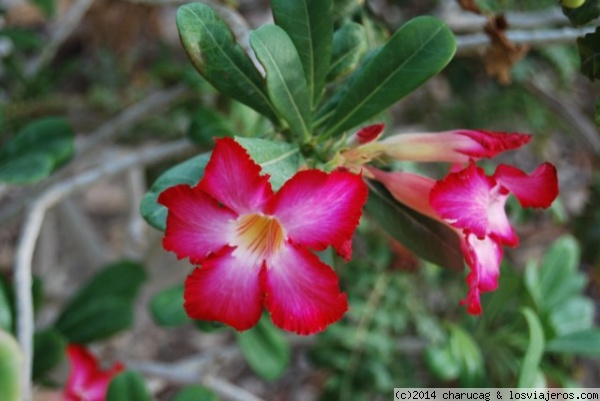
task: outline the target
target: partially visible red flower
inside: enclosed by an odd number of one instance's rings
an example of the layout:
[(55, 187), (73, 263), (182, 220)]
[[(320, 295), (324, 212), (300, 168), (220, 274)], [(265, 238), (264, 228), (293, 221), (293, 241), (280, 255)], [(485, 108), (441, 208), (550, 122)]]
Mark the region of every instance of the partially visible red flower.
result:
[(64, 390), (64, 394), (66, 401), (105, 401), (108, 387), (112, 378), (124, 369), (123, 364), (118, 363), (108, 370), (103, 371), (99, 366), (97, 359), (82, 346), (70, 344), (67, 348), (67, 354), (71, 367), (70, 373)]
[(337, 171), (328, 174), (318, 170), (301, 170), (284, 184), (276, 194), (272, 191), (268, 175), (261, 175), (261, 167), (252, 160), (244, 148), (231, 138), (218, 139), (202, 179), (196, 186), (180, 185), (169, 188), (160, 194), (158, 201), (169, 209), (163, 246), (181, 258), (189, 258), (191, 263), (201, 265), (188, 276), (185, 285), (185, 309), (191, 318), (203, 320), (220, 321), (241, 331), (251, 328), (259, 321), (264, 305), (277, 327), (301, 334), (314, 334), (342, 317), (348, 307), (345, 293), (340, 292), (337, 275), (310, 250), (321, 251), (331, 245), (347, 261), (351, 255), (350, 242), (367, 196), (367, 189), (360, 176), (349, 172)]
[(385, 123), (380, 123), (371, 125), (362, 128), (351, 136), (348, 140), (348, 144), (352, 146), (355, 145), (363, 145), (374, 141), (378, 139), (382, 134), (385, 127)]
[(437, 182), (430, 178), (406, 172), (386, 172), (367, 166), (368, 174), (385, 185), (393, 196), (399, 201), (427, 216), (440, 220), (454, 228), (461, 236), (461, 249), (470, 270), (467, 280), (469, 292), (462, 304), (466, 304), (468, 313), (473, 314), (481, 314), (480, 293), (496, 290), (498, 284), (499, 269), (503, 254), (502, 245), (514, 246), (518, 245), (518, 238), (508, 219), (504, 207), (510, 193), (514, 194), (523, 207), (549, 207), (558, 194), (558, 183), (556, 169), (549, 163), (542, 164), (530, 175), (514, 167), (500, 164), (492, 177), (488, 176), (472, 162), (465, 169), (448, 174), (445, 178)]
[(466, 164), (472, 159), (491, 158), (502, 152), (518, 148), (528, 143), (532, 135), (516, 133), (493, 132), (484, 130), (476, 130), (458, 129), (436, 133), (425, 133), (401, 134), (390, 136), (379, 142), (377, 146), (385, 155), (398, 160), (425, 162), (444, 162)]

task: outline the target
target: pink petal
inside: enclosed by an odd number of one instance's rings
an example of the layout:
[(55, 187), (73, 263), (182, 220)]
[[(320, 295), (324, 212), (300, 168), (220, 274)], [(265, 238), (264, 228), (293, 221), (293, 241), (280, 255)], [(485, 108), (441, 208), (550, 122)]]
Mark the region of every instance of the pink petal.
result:
[(348, 260), (350, 256), (349, 247), (343, 246), (351, 239), (361, 216), (361, 210), (367, 198), (367, 188), (360, 176), (347, 172), (337, 171), (327, 174), (318, 170), (307, 170), (299, 172), (283, 185), (268, 206), (269, 213), (277, 218), (289, 237), (297, 243), (319, 250), (325, 249), (328, 245), (332, 245), (341, 256)]
[(370, 125), (362, 128), (357, 132), (350, 139), (350, 144), (355, 142), (360, 145), (366, 144), (375, 140), (380, 136), (385, 128), (385, 123), (380, 123), (378, 124)]
[(231, 220), (236, 219), (236, 214), (228, 208), (220, 206), (217, 201), (197, 187), (193, 188), (186, 185), (177, 185), (164, 191), (159, 195), (158, 202), (168, 208), (168, 214), (163, 246), (166, 250), (175, 252), (178, 258), (189, 258), (195, 263), (199, 263), (212, 253), (218, 251), (228, 244), (228, 232)]
[(468, 146), (463, 147), (455, 150), (472, 158), (491, 158), (502, 152), (518, 148), (530, 142), (531, 138), (530, 134), (495, 132), (483, 130), (466, 130), (455, 130), (451, 132), (457, 135), (462, 135), (469, 138), (474, 142)]
[(323, 330), (330, 324), (339, 320), (348, 309), (346, 294), (340, 292), (337, 275), (332, 269), (304, 247), (289, 243), (269, 261), (266, 269), (261, 272), (261, 280), (265, 293), (265, 306), (270, 312), (274, 324), (283, 329), (302, 335), (314, 334)]
[(370, 166), (364, 166), (374, 179), (382, 183), (390, 192), (395, 199), (409, 207), (427, 216), (437, 219), (439, 219), (438, 215), (429, 203), (429, 195), (436, 181), (430, 178), (411, 173), (397, 171), (393, 172), (386, 172)]
[(99, 368), (96, 358), (83, 347), (78, 345), (70, 344), (67, 348), (67, 356), (71, 366), (70, 371), (65, 388), (65, 394), (68, 396), (74, 397), (78, 392), (86, 388), (88, 382)]
[(451, 173), (434, 185), (430, 193), (430, 203), (433, 209), (446, 221), (454, 227), (467, 229), (482, 239), (487, 234), (488, 226), (488, 208), (491, 202), (491, 192), (496, 183), (492, 178), (486, 176), (482, 169), (471, 163), (468, 167), (458, 173)]
[(533, 172), (529, 175), (515, 167), (508, 165), (502, 164), (497, 167), (494, 177), (501, 185), (513, 193), (523, 207), (538, 207), (545, 208), (549, 207), (558, 195), (558, 183), (556, 167), (549, 163), (543, 163)]
[(381, 141), (381, 150), (390, 157), (400, 160), (427, 162), (444, 162), (465, 164), (471, 159), (477, 160), (481, 158), (492, 157), (502, 152), (520, 147), (530, 141), (531, 135), (514, 133), (512, 134), (486, 131), (482, 130), (455, 130), (437, 133), (421, 133), (393, 135)]
[(498, 186), (494, 179), (485, 175), (482, 169), (471, 163), (468, 167), (459, 172), (449, 174), (442, 180), (435, 184), (430, 194), (430, 203), (434, 210), (447, 222), (454, 227), (463, 229), (473, 233), (482, 240), (487, 234), (507, 245), (514, 246), (518, 245), (518, 238), (509, 221), (504, 209), (508, 193)]
[(500, 244), (490, 237), (479, 239), (475, 236), (471, 234), (467, 234), (462, 245), (462, 250), (466, 261), (471, 270), (467, 278), (467, 283), (469, 287), (469, 292), (466, 299), (460, 303), (467, 304), (467, 311), (472, 314), (481, 314), (481, 306), (479, 300), (479, 293), (493, 291), (497, 288), (498, 284), (499, 269), (503, 254), (502, 248)]
[(254, 326), (259, 321), (262, 310), (262, 293), (259, 281), (259, 273), (263, 267), (251, 264), (246, 260), (232, 256), (233, 248), (228, 248), (204, 261), (201, 267), (194, 270), (186, 279), (184, 295), (185, 301), (184, 306), (188, 315), (194, 319), (212, 321), (219, 321), (231, 326), (240, 331), (246, 330)]
[(268, 175), (261, 176), (261, 167), (252, 160), (246, 150), (231, 138), (216, 139), (216, 144), (210, 160), (205, 169), (204, 177), (198, 185), (203, 190), (223, 204), (239, 214), (261, 211), (264, 204), (273, 194)]
[(83, 399), (86, 401), (104, 401), (109, 384), (113, 377), (125, 369), (122, 363), (115, 364), (110, 370), (104, 371), (100, 370), (98, 363), (95, 357), (83, 347), (71, 344), (67, 348), (67, 355), (71, 365), (71, 371), (68, 378), (64, 394), (67, 401), (79, 401)]

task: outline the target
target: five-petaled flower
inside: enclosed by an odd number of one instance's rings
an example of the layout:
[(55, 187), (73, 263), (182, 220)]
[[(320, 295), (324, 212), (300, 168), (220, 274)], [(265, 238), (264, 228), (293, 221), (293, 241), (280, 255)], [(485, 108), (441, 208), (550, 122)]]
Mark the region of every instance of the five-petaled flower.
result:
[(82, 346), (72, 344), (67, 347), (67, 355), (70, 362), (71, 368), (64, 391), (64, 396), (66, 401), (105, 401), (108, 388), (111, 379), (124, 369), (123, 365), (118, 363), (108, 370), (101, 370), (98, 363), (97, 359)]
[(468, 295), (462, 303), (467, 305), (467, 311), (472, 314), (481, 314), (480, 293), (496, 290), (498, 284), (499, 269), (503, 254), (502, 245), (513, 246), (518, 245), (518, 238), (508, 219), (504, 207), (510, 192), (514, 195), (523, 207), (549, 207), (558, 194), (558, 184), (556, 170), (550, 163), (541, 164), (530, 176), (515, 167), (501, 164), (491, 177), (486, 175), (483, 170), (471, 162), (465, 169), (448, 174), (444, 179), (437, 181), (430, 178), (407, 172), (385, 172), (372, 167), (367, 167), (368, 174), (385, 185), (396, 199), (421, 213), (450, 225), (461, 236), (461, 249), (470, 270), (467, 280), (469, 287)]
[(192, 264), (199, 265), (188, 277), (185, 284), (185, 308), (189, 316), (195, 319), (223, 322), (241, 331), (253, 327), (259, 320), (264, 306), (270, 313), (273, 321), (278, 327), (301, 334), (312, 334), (339, 320), (348, 308), (346, 294), (340, 291), (337, 274), (310, 251), (322, 251), (331, 245), (347, 261), (351, 255), (351, 241), (367, 196), (367, 189), (360, 176), (339, 170), (328, 174), (318, 170), (299, 171), (275, 193), (270, 184), (268, 175), (261, 175), (261, 167), (252, 160), (244, 148), (231, 138), (218, 139), (202, 179), (196, 186), (180, 185), (169, 188), (160, 194), (158, 202), (168, 208), (167, 224), (163, 244), (164, 248), (174, 252), (180, 258), (189, 258)]

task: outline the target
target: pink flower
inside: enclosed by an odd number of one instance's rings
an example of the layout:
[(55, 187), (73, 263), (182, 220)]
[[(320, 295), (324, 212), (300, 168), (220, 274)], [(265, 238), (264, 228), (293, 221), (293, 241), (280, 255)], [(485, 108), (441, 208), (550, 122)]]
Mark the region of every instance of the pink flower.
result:
[(361, 209), (366, 200), (367, 190), (360, 176), (340, 171), (327, 174), (318, 170), (300, 171), (284, 184), (276, 194), (272, 191), (268, 175), (261, 175), (261, 169), (238, 143), (228, 137), (218, 140), (202, 179), (196, 186), (178, 185), (165, 190), (159, 197), (159, 202), (169, 209), (163, 246), (181, 258), (189, 258), (192, 263), (200, 265), (188, 277), (185, 284), (185, 308), (189, 316), (195, 319), (221, 321), (241, 331), (253, 327), (260, 318), (263, 306), (270, 312), (273, 322), (281, 328), (301, 334), (314, 334), (342, 317), (348, 307), (345, 293), (340, 293), (337, 274), (309, 250), (322, 251), (330, 245), (347, 260), (351, 257), (351, 239), (361, 215)]
[(394, 159), (421, 162), (444, 162), (466, 164), (472, 159), (490, 158), (502, 152), (519, 148), (530, 141), (532, 135), (515, 133), (506, 133), (477, 130), (458, 129), (450, 131), (433, 133), (398, 134), (386, 138), (376, 145), (384, 154)]
[(111, 380), (120, 372), (124, 369), (123, 365), (119, 363), (115, 364), (111, 369), (104, 371), (99, 368), (97, 359), (82, 346), (70, 344), (67, 348), (67, 355), (71, 365), (70, 373), (65, 387), (64, 394), (66, 401), (105, 401), (107, 391)]
[(558, 184), (556, 170), (550, 163), (544, 163), (529, 175), (514, 167), (500, 164), (492, 177), (486, 176), (482, 169), (471, 162), (468, 167), (460, 171), (451, 173), (440, 181), (410, 173), (398, 172), (384, 172), (367, 166), (368, 173), (377, 180), (383, 183), (397, 200), (428, 216), (446, 222), (462, 236), (461, 249), (470, 270), (467, 280), (469, 291), (467, 298), (461, 303), (467, 305), (467, 311), (472, 314), (481, 314), (480, 293), (496, 290), (498, 284), (499, 269), (503, 254), (502, 245), (514, 246), (518, 245), (518, 238), (508, 219), (504, 209), (506, 201), (511, 192), (523, 207), (549, 207), (558, 194)]

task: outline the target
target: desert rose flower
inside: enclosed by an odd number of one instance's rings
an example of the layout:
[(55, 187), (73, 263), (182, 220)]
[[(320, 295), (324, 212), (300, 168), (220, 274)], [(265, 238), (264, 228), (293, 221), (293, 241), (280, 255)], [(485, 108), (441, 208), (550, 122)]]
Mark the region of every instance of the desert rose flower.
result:
[(123, 365), (118, 363), (108, 370), (102, 370), (99, 366), (97, 359), (82, 346), (70, 344), (67, 348), (67, 356), (70, 362), (71, 368), (64, 391), (64, 396), (66, 401), (105, 401), (108, 388), (111, 379), (124, 369)]
[(163, 243), (164, 248), (200, 267), (192, 272), (185, 282), (185, 308), (189, 316), (195, 319), (223, 322), (241, 331), (253, 327), (259, 320), (264, 306), (270, 313), (274, 324), (283, 329), (305, 335), (318, 332), (340, 319), (348, 308), (346, 295), (340, 291), (336, 273), (313, 253), (331, 246), (347, 261), (351, 255), (350, 243), (367, 196), (367, 189), (359, 175), (338, 171), (329, 174), (318, 170), (299, 171), (274, 194), (267, 175), (261, 175), (261, 167), (252, 160), (244, 148), (231, 138), (218, 139), (202, 179), (196, 186), (176, 185), (160, 194), (158, 201), (168, 208), (167, 224)]

